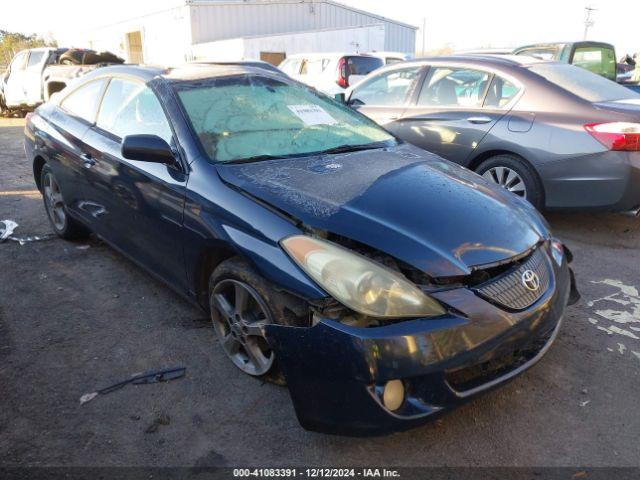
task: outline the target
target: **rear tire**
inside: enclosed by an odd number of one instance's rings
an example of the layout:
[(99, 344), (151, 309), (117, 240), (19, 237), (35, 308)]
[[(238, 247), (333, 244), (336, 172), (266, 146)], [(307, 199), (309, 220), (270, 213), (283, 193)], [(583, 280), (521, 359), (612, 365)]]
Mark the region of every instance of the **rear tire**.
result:
[(285, 384), (284, 378), (278, 366), (275, 356), (262, 332), (262, 326), (273, 323), (293, 326), (296, 322), (286, 311), (283, 294), (276, 291), (256, 272), (245, 262), (238, 258), (231, 258), (221, 263), (210, 276), (209, 285), (209, 299), (211, 319), (220, 344), (227, 356), (233, 364), (245, 373), (281, 385)]
[(488, 180), (501, 186), (507, 190), (527, 200), (540, 211), (544, 206), (544, 193), (542, 185), (534, 169), (523, 159), (515, 155), (507, 154), (502, 154), (491, 157), (483, 162), (476, 168), (476, 172)]
[(69, 215), (58, 183), (50, 167), (46, 163), (42, 169), (40, 178), (41, 178), (42, 193), (46, 211), (52, 227), (55, 233), (60, 237), (67, 240), (71, 240), (86, 237), (90, 233), (87, 228)]

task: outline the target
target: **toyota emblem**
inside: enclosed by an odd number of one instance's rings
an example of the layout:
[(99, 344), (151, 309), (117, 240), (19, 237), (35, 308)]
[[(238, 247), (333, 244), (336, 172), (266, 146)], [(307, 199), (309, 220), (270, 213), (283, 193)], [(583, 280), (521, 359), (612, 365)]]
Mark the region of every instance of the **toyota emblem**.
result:
[(540, 280), (537, 274), (531, 270), (527, 270), (523, 272), (521, 277), (522, 283), (525, 287), (531, 291), (537, 291), (540, 286)]

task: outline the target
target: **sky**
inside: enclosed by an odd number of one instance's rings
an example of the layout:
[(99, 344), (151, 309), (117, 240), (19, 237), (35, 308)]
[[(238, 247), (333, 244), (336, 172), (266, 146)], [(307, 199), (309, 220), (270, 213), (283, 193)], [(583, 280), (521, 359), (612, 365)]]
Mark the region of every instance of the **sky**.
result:
[[(420, 27), (426, 18), (425, 41), (427, 51), (439, 49), (448, 44), (455, 50), (489, 47), (515, 47), (530, 43), (549, 41), (582, 40), (584, 32), (585, 6), (597, 8), (593, 15), (594, 23), (589, 32), (588, 39), (610, 42), (615, 45), (618, 55), (640, 51), (640, 0), (539, 0), (533, 1), (511, 0), (458, 0), (451, 2), (440, 0), (342, 0), (342, 3)], [(180, 0), (3, 0), (0, 18), (0, 29), (28, 33), (51, 34), (62, 41), (66, 33), (74, 29), (85, 30), (180, 4)], [(420, 51), (422, 44), (422, 29), (417, 34), (417, 46)]]

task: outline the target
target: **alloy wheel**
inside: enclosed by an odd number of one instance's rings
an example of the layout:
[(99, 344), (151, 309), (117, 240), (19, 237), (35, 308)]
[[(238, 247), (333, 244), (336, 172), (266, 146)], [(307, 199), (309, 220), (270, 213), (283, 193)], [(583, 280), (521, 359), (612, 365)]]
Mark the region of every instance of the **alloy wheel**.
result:
[(501, 186), (511, 192), (523, 198), (527, 198), (527, 192), (525, 183), (521, 176), (514, 170), (507, 167), (497, 166), (489, 169), (481, 176)]
[(44, 199), (46, 208), (49, 216), (53, 224), (57, 231), (61, 231), (65, 228), (67, 220), (62, 197), (59, 186), (51, 173), (46, 173), (43, 184), (44, 190)]
[(263, 329), (264, 325), (271, 323), (271, 319), (266, 305), (258, 293), (250, 285), (231, 279), (226, 279), (221, 281), (215, 286), (211, 295), (211, 315), (214, 329), (226, 354), (236, 366), (246, 373), (255, 376), (263, 375), (269, 371), (274, 361), (274, 354), (264, 336)]

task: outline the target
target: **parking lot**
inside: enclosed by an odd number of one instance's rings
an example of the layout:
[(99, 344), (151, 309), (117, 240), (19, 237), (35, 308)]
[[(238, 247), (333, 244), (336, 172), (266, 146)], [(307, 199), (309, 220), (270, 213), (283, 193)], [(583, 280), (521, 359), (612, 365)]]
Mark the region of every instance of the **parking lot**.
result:
[[(421, 428), (386, 437), (361, 439), (329, 436), (304, 431), (298, 424), (286, 389), (257, 381), (240, 372), (226, 359), (204, 314), (97, 239), (76, 243), (53, 239), (20, 244), (10, 240), (0, 245), (0, 465), (28, 465), (103, 466), (126, 465), (153, 466), (228, 466), (339, 465), (364, 466), (637, 466), (640, 455), (638, 403), (640, 392), (640, 219), (611, 214), (554, 213), (546, 215), (556, 234), (575, 253), (574, 267), (582, 300), (570, 308), (556, 344), (540, 364), (511, 383)], [(16, 237), (51, 233), (48, 221), (22, 148), (22, 119), (0, 119), (0, 220), (11, 219), (19, 224)], [(166, 384), (131, 385), (82, 405), (78, 401), (83, 394), (126, 378), (133, 373), (177, 365), (186, 365), (186, 377)]]

